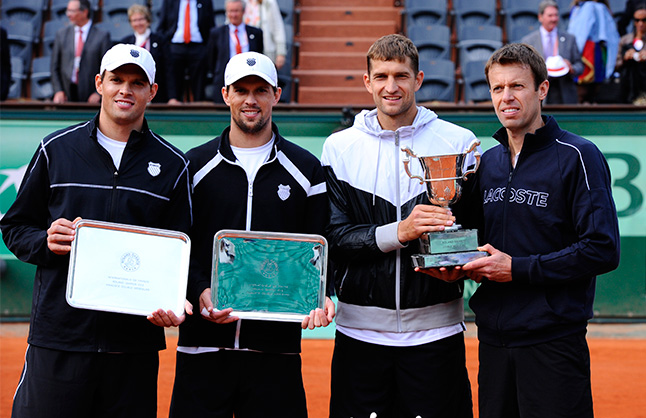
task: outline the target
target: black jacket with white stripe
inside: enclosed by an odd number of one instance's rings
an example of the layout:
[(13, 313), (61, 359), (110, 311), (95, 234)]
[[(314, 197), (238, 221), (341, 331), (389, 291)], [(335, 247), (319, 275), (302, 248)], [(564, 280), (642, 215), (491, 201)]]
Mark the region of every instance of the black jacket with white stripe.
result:
[[(260, 167), (252, 184), (248, 180), (246, 172), (236, 159), (229, 142), (230, 128), (226, 128), (220, 136), (188, 152), (193, 183), (195, 227), (191, 230), (192, 251), (189, 278), (189, 301), (198, 307), (199, 295), (210, 286), (214, 235), (223, 229), (315, 234), (323, 234), (328, 217), (328, 204), (325, 181), (321, 164), (314, 155), (280, 136), (275, 123), (272, 127), (275, 137), (274, 146), (267, 161)], [(236, 348), (277, 353), (300, 353), (301, 330), (300, 324), (291, 323), (245, 320), (226, 325), (214, 324), (203, 319), (196, 308), (196, 313), (180, 326), (179, 345), (187, 347), (205, 347)], [(279, 190), (289, 190), (288, 197)]]
[[(146, 121), (141, 132), (132, 131), (117, 171), (110, 155), (97, 141), (98, 114), (94, 119), (53, 133), (43, 139), (28, 167), (15, 201), (1, 221), (0, 225), (6, 245), (20, 260), (37, 265), (32, 304), (29, 343), (36, 346), (69, 351), (96, 352), (134, 352), (155, 351), (165, 348), (164, 329), (150, 323), (145, 317), (72, 308), (66, 301), (65, 296), (69, 257), (54, 254), (47, 247), (47, 230), (53, 221), (60, 218), (71, 220), (77, 218), (175, 230), (187, 232), (191, 221), (191, 201), (189, 185), (188, 162), (183, 153), (149, 130)], [(151, 164), (160, 170), (149, 169)]]

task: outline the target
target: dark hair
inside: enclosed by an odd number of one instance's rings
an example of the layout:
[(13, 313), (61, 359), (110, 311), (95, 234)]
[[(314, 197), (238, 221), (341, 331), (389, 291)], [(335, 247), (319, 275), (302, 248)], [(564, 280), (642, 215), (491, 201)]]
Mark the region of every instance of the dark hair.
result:
[(494, 64), (505, 65), (519, 64), (530, 68), (532, 72), (535, 84), (536, 91), (543, 81), (547, 80), (548, 75), (544, 59), (538, 51), (533, 47), (527, 44), (521, 43), (512, 43), (504, 46), (493, 53), (487, 62), (485, 68), (485, 75), (489, 86), (490, 86), (488, 74), (491, 68)]
[(395, 34), (391, 34), (379, 38), (369, 49), (367, 55), (367, 70), (369, 76), (371, 69), (371, 61), (373, 60), (405, 62), (408, 56), (411, 61), (411, 66), (416, 75), (419, 71), (419, 57), (417, 49), (411, 40), (403, 35)]

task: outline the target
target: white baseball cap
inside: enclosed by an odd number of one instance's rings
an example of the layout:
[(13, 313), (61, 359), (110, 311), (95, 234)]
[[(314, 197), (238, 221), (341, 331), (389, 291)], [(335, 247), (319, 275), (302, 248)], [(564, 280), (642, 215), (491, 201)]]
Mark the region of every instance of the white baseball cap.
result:
[(256, 52), (247, 52), (238, 54), (231, 58), (227, 64), (225, 69), (224, 78), (225, 86), (228, 86), (245, 77), (253, 75), (260, 77), (269, 83), (273, 87), (278, 87), (277, 78), (277, 72), (274, 64), (271, 59), (264, 55)]
[(154, 84), (156, 69), (155, 61), (149, 51), (144, 48), (130, 44), (117, 44), (106, 52), (102, 59), (100, 69), (100, 75), (105, 71), (112, 71), (117, 68), (127, 64), (134, 64), (139, 66), (146, 74), (151, 85)]
[(547, 58), (545, 62), (548, 72), (549, 77), (560, 77), (565, 75), (569, 72), (569, 68), (562, 57), (559, 55), (551, 56)]

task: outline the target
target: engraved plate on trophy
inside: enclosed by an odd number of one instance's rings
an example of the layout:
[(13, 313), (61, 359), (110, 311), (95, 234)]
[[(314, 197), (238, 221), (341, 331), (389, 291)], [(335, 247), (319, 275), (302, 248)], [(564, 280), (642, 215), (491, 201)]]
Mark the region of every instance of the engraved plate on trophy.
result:
[(190, 241), (188, 236), (182, 232), (89, 220), (82, 220), (77, 223), (75, 237), (72, 242), (66, 292), (66, 298), (71, 307), (146, 316), (158, 309), (171, 310), (178, 316), (184, 313), (190, 252)]
[(292, 322), (301, 322), (313, 309), (325, 307), (325, 300), (327, 257), (327, 241), (321, 235), (227, 230), (221, 230), (214, 236), (212, 279), (212, 300), (215, 309), (233, 308), (231, 315), (240, 318)]
[[(480, 160), (480, 155), (476, 148), (481, 144), (476, 138), (463, 153), (431, 156), (418, 156), (409, 147), (401, 150), (407, 154), (404, 160), (404, 167), (407, 174), (410, 178), (419, 180), (421, 184), (425, 184), (428, 198), (431, 204), (446, 208), (460, 199), (462, 190), (462, 183), (466, 180), (468, 175), (475, 173), (478, 168)], [(421, 268), (433, 268), (465, 265), (469, 261), (488, 256), (486, 252), (478, 251), (477, 229), (462, 229), (460, 225), (454, 225), (440, 232), (423, 233), (420, 239), (420, 253), (412, 256), (413, 266)], [(411, 157), (417, 159), (421, 165), (423, 176), (413, 174), (409, 166)], [(472, 151), (475, 158), (475, 166), (471, 169), (465, 170), (464, 166), (466, 158)]]

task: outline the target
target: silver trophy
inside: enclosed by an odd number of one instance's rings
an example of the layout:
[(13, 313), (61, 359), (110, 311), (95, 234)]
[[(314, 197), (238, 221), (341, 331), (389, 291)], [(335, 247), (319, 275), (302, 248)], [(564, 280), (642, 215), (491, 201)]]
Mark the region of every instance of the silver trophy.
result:
[[(431, 156), (418, 156), (408, 147), (401, 149), (407, 154), (403, 162), (406, 173), (410, 178), (419, 180), (421, 184), (426, 184), (427, 195), (431, 204), (447, 208), (459, 200), (462, 192), (462, 182), (466, 180), (468, 175), (476, 172), (480, 162), (480, 154), (476, 149), (480, 144), (480, 140), (474, 139), (466, 151), (460, 154), (454, 154)], [(441, 232), (425, 233), (419, 238), (421, 253), (412, 256), (413, 266), (421, 268), (434, 268), (464, 265), (468, 262), (489, 255), (477, 250), (478, 244), (477, 229), (462, 229), (460, 225), (455, 224)], [(424, 177), (412, 174), (409, 166), (410, 157), (417, 158), (421, 165)], [(476, 163), (473, 168), (465, 171), (464, 165), (467, 155), (473, 151)]]

